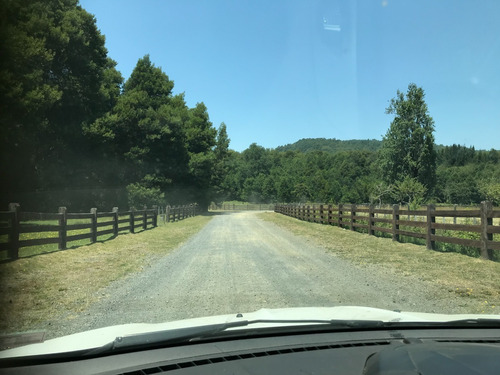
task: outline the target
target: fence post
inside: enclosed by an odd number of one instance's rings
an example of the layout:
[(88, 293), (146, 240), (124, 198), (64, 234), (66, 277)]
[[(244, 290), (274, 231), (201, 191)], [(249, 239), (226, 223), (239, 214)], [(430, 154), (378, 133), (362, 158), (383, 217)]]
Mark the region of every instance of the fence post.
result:
[(453, 224), (457, 225), (455, 224), (457, 224), (457, 215), (456, 217), (457, 206), (458, 205), (454, 204), (454, 208), (455, 214), (453, 218)]
[(342, 219), (343, 211), (343, 204), (339, 204), (338, 211), (338, 224), (339, 228), (340, 228), (344, 227), (342, 225), (343, 217)]
[(118, 229), (119, 225), (118, 220), (118, 207), (113, 207), (112, 211), (113, 215), (113, 232), (114, 236), (118, 236)]
[(355, 226), (354, 228), (355, 220), (354, 218), (356, 210), (356, 206), (355, 204), (351, 204), (350, 213), (350, 229), (351, 231), (355, 231)]
[(319, 219), (320, 224), (324, 224), (324, 207), (322, 203), (319, 208), (319, 215), (320, 221)]
[(492, 212), (493, 207), (492, 202), (486, 201), (482, 201), (480, 208), (481, 230), (481, 234), (480, 238), (481, 240), (481, 244), (480, 255), (482, 259), (491, 260), (493, 255), (491, 250), (488, 247), (488, 241), (493, 241), (493, 234), (488, 232), (488, 226), (493, 225)]
[(143, 206), (143, 214), (142, 223), (143, 221), (142, 225), (144, 231), (145, 230), (147, 229), (147, 206)]
[(97, 242), (97, 208), (91, 208), (90, 213), (92, 214), (91, 221), (91, 242), (93, 243)]
[(9, 203), (9, 211), (13, 212), (11, 213), (11, 232), (9, 240), (10, 240), (9, 258), (14, 259), (18, 259), (19, 255), (19, 243), (20, 219), (19, 215), (20, 211), (20, 205), (17, 203)]
[(157, 227), (157, 223), (158, 213), (159, 207), (156, 205), (154, 205), (152, 206), (154, 211), (153, 212), (153, 224), (152, 222), (153, 228), (156, 227)]
[(374, 223), (374, 205), (372, 204), (369, 205), (368, 224), (368, 234), (370, 235), (374, 235), (373, 225)]
[(66, 249), (67, 245), (67, 211), (66, 207), (59, 207), (58, 210), (58, 214), (62, 214), (59, 218), (59, 237), (58, 250), (62, 250)]
[(398, 224), (399, 218), (399, 205), (394, 203), (393, 207), (392, 218), (392, 240), (395, 241), (399, 241), (399, 222)]
[(432, 250), (436, 249), (435, 248), (435, 241), (432, 240), (432, 236), (436, 235), (435, 234), (435, 230), (432, 226), (433, 223), (435, 223), (435, 206), (431, 204), (427, 206), (427, 226), (426, 241), (427, 249)]
[(167, 205), (165, 211), (165, 218), (166, 222), (170, 222), (170, 205)]
[(135, 215), (134, 213), (135, 209), (136, 208), (132, 207), (130, 209), (129, 221), (130, 229), (130, 233), (135, 233)]
[(328, 206), (328, 210), (327, 221), (328, 225), (332, 225), (333, 224), (332, 221), (332, 206), (330, 203)]

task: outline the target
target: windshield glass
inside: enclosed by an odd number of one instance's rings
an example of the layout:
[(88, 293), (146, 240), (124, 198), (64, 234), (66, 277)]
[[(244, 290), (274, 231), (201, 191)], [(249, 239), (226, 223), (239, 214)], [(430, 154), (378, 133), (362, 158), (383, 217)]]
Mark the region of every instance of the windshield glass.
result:
[[(0, 339), (1, 349), (89, 330), (129, 323), (154, 323), (227, 314), (249, 313), (262, 309), (353, 306), (390, 310), (386, 315), (369, 310), (348, 310), (350, 314), (329, 312), (331, 319), (394, 320), (393, 311), (441, 314), (500, 314), (500, 72), (500, 4), (497, 0), (471, 1), (320, 0), (294, 1), (210, 1), (36, 0), (25, 2), (2, 0), (0, 62), (0, 182)], [(325, 319), (325, 314), (309, 310), (266, 312), (254, 319)], [(406, 321), (431, 319), (417, 314), (405, 316)]]

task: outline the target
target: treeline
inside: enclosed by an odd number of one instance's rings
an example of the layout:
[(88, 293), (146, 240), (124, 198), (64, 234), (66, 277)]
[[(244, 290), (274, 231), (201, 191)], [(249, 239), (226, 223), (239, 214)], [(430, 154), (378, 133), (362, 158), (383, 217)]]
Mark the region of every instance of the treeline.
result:
[(195, 202), (205, 209), (211, 201), (236, 200), (260, 203), (309, 201), (331, 203), (396, 202), (417, 205), (428, 201), (469, 204), (485, 199), (500, 202), (500, 155), (498, 151), (481, 151), (461, 146), (442, 147), (434, 144), (434, 123), (428, 112), (423, 89), (411, 83), (406, 94), (399, 91), (386, 111), (395, 117), (382, 141), (368, 140), (305, 139), (272, 151), (253, 144), (241, 153), (229, 150), (229, 140), (224, 122), (216, 129), (210, 121), (207, 108), (202, 102), (189, 109), (182, 94), (173, 95), (174, 82), (146, 56), (141, 57), (126, 82), (116, 68), (116, 63), (107, 54), (104, 37), (97, 28), (95, 18), (78, 5), (78, 0), (21, 1), (3, 0), (0, 16), (0, 196), (0, 206), (5, 208), (9, 202), (19, 202), (24, 210), (49, 211), (64, 205), (72, 212), (93, 207), (103, 210), (157, 204), (175, 205)]
[[(279, 151), (288, 149), (291, 145), (275, 150), (267, 150), (254, 144), (240, 154), (231, 154), (228, 172), (223, 185), (225, 191), (229, 193), (229, 199), (256, 202), (280, 202), (367, 203), (394, 203), (407, 204), (413, 209), (427, 202), (470, 204), (486, 199), (500, 204), (500, 151), (492, 150), (487, 152), (456, 145), (448, 147), (436, 147), (434, 139), (434, 120), (430, 115), (425, 100), (424, 90), (411, 82), (406, 92), (397, 91), (396, 97), (390, 100), (386, 113), (393, 116), (390, 126), (376, 151), (371, 148), (378, 143), (371, 141), (346, 141), (318, 139), (301, 140), (294, 145), (305, 151)], [(339, 152), (344, 147), (366, 148), (362, 151), (356, 149)], [(318, 151), (312, 152), (313, 147), (318, 147)]]
[[(338, 152), (310, 151), (306, 153), (297, 151), (283, 151), (269, 149), (253, 144), (241, 153), (232, 152), (228, 161), (228, 174), (223, 183), (227, 200), (238, 200), (262, 203), (277, 202), (320, 202), (337, 204), (342, 203), (408, 203), (408, 198), (399, 196), (397, 191), (384, 180), (385, 171), (381, 167), (379, 151), (350, 151)], [(457, 204), (475, 204), (486, 198), (500, 204), (500, 150), (481, 151), (458, 145), (440, 147), (437, 153), (436, 183), (431, 194), (417, 203), (429, 202)]]
[(330, 139), (322, 138), (304, 138), (306, 139), (301, 139), (295, 143), (277, 147), (277, 151), (297, 151), (306, 152), (323, 151), (333, 153), (344, 151), (378, 151), (382, 145), (382, 141), (373, 139), (369, 140), (339, 140), (334, 138)]
[(63, 205), (74, 211), (92, 206), (108, 209), (117, 205), (124, 207), (158, 204), (177, 204), (197, 202), (204, 208), (216, 196), (223, 172), (223, 161), (227, 157), (229, 141), (224, 123), (217, 129), (211, 124), (206, 106), (202, 102), (189, 109), (182, 94), (173, 95), (174, 82), (146, 56), (139, 60), (129, 79), (125, 83), (112, 58), (108, 58), (104, 37), (97, 28), (95, 18), (78, 5), (78, 0), (38, 1), (23, 2), (3, 0), (0, 27), (0, 104), (0, 156), (1, 206), (6, 207), (7, 202), (20, 202), (25, 210), (50, 210)]

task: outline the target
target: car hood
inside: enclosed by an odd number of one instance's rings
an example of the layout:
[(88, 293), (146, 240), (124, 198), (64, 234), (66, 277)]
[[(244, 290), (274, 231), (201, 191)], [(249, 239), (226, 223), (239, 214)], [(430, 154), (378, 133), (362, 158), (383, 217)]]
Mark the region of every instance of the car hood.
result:
[[(255, 328), (280, 327), (307, 324), (311, 324), (310, 321), (329, 320), (400, 322), (445, 322), (468, 319), (500, 319), (500, 315), (468, 314), (442, 314), (393, 311), (361, 306), (338, 306), (334, 307), (313, 307), (270, 309), (263, 309), (250, 313), (221, 315), (174, 321), (164, 323), (146, 324), (140, 323), (111, 326), (82, 332), (48, 340), (42, 343), (32, 344), (0, 352), (0, 358), (9, 358), (52, 354), (77, 351), (98, 348), (113, 341), (118, 337), (125, 337), (133, 335), (205, 326), (215, 324), (229, 323), (246, 320), (251, 321), (260, 321), (264, 320), (268, 322), (252, 324), (251, 329)], [(248, 326), (228, 328), (230, 330), (249, 329)], [(300, 320), (309, 321), (301, 324)], [(269, 321), (279, 321), (270, 323)]]

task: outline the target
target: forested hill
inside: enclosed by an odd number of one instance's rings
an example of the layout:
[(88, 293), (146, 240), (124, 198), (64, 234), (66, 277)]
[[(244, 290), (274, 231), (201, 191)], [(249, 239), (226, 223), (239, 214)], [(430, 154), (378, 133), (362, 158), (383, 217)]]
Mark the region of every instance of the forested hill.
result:
[(330, 139), (322, 138), (304, 138), (292, 144), (277, 147), (276, 151), (299, 151), (303, 152), (318, 151), (324, 151), (330, 153), (335, 153), (343, 151), (376, 151), (382, 146), (382, 141), (373, 139), (369, 140), (339, 140), (334, 138)]

